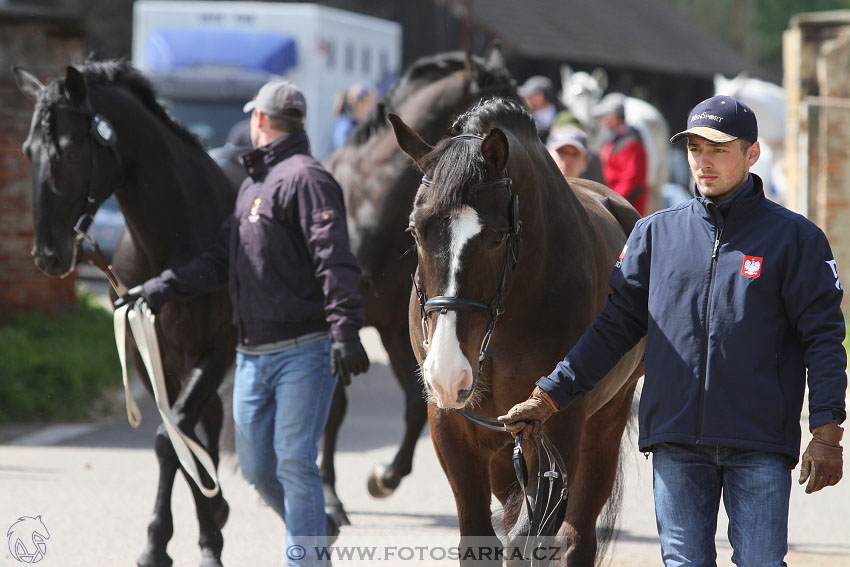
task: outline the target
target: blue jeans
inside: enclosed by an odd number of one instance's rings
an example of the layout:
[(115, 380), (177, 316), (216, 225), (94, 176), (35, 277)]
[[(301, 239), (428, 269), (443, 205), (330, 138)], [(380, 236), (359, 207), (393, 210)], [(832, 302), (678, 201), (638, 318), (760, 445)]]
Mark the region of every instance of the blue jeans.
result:
[(782, 567), (787, 550), (788, 516), (791, 482), (791, 459), (787, 455), (723, 447), (668, 444), (660, 444), (653, 447), (653, 479), (657, 524), (665, 567), (693, 566), (714, 567), (716, 563), (715, 535), (721, 494), (729, 520), (728, 537), (733, 550), (732, 561), (739, 567)]
[(325, 565), (313, 555), (301, 556), (301, 550), (324, 544), (326, 529), (323, 487), (317, 463), (318, 446), (328, 415), (336, 380), (331, 373), (329, 338), (275, 353), (262, 355), (247, 355), (238, 351), (233, 397), (236, 450), (243, 475), (255, 488), (267, 504), (284, 520), (287, 530), (285, 554), (289, 565)]

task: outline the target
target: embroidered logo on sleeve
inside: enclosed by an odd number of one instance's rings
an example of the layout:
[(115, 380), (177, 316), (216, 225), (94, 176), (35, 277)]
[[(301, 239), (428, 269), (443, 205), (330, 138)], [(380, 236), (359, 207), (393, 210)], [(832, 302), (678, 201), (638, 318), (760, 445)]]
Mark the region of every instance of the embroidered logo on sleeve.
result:
[(260, 219), (259, 212), (261, 202), (261, 198), (256, 198), (253, 202), (248, 219), (250, 223), (255, 223)]
[(622, 264), (622, 262), (626, 255), (628, 250), (628, 245), (624, 245), (624, 247), (619, 255), (615, 265), (617, 267), (615, 268), (620, 268)]
[(757, 278), (761, 275), (761, 271), (763, 263), (763, 257), (748, 256), (744, 254), (741, 272), (741, 274), (750, 278)]

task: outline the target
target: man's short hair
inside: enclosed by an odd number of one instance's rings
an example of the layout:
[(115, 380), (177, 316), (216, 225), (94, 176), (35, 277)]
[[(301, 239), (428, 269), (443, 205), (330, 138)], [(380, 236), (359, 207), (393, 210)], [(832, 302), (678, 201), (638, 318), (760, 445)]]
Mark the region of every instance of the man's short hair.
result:
[(304, 130), (304, 118), (300, 112), (288, 110), (277, 116), (267, 115), (270, 127), (274, 129), (288, 133), (298, 132)]

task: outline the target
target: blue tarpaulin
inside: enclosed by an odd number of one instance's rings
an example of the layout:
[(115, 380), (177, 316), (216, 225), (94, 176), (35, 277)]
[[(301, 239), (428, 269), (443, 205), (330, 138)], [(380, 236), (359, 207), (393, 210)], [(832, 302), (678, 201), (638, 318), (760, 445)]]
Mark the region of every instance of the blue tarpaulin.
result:
[(164, 71), (201, 66), (225, 66), (280, 74), (297, 65), (296, 41), (290, 36), (274, 32), (220, 28), (194, 28), (174, 27), (154, 30), (147, 38), (145, 47), (148, 63), (153, 70)]

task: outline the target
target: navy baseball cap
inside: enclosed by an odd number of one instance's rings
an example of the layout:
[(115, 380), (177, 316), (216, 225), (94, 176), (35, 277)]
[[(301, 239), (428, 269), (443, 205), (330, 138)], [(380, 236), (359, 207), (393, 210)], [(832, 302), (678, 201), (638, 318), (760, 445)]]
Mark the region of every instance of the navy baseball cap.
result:
[(733, 97), (724, 95), (717, 95), (703, 101), (694, 107), (689, 114), (686, 130), (678, 133), (670, 139), (672, 144), (690, 135), (696, 135), (717, 143), (725, 143), (739, 138), (752, 142), (756, 142), (758, 137), (758, 130), (756, 117), (753, 111), (747, 105)]

